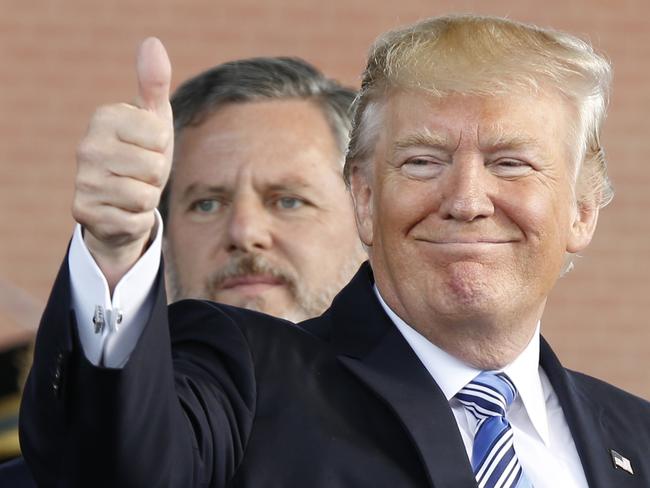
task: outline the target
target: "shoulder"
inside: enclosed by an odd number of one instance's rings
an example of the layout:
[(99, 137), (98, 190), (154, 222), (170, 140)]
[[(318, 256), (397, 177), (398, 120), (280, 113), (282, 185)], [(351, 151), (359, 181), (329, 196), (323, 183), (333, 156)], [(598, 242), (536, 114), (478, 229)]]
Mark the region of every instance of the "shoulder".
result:
[(270, 326), (285, 326), (291, 323), (259, 312), (214, 302), (208, 300), (184, 299), (169, 305), (168, 312), (171, 325), (182, 324), (186, 327), (188, 323), (232, 324), (241, 327), (253, 326), (256, 324), (263, 323)]
[(556, 357), (549, 344), (542, 337), (540, 352), (540, 364), (548, 376), (557, 394), (561, 397), (568, 395), (567, 399), (577, 400), (584, 405), (590, 405), (599, 410), (603, 409), (617, 414), (626, 415), (626, 410), (636, 415), (650, 426), (650, 402), (613, 385), (588, 375), (565, 368)]
[(582, 373), (567, 370), (568, 375), (585, 398), (596, 404), (611, 416), (623, 418), (626, 423), (636, 423), (643, 426), (650, 431), (650, 402), (642, 398), (606, 382)]
[(316, 318), (302, 324), (298, 324), (262, 313), (246, 309), (204, 300), (182, 300), (169, 306), (169, 321), (173, 343), (187, 340), (218, 341), (223, 345), (224, 341), (244, 341), (250, 349), (255, 350), (269, 349), (274, 345), (298, 347), (302, 345), (322, 346), (325, 342), (323, 338), (310, 330), (310, 326), (316, 326), (322, 319)]
[(637, 405), (640, 408), (650, 411), (650, 402), (642, 398), (604, 381), (593, 377), (586, 374), (570, 370), (566, 371), (576, 384), (579, 384), (584, 392), (589, 395), (599, 399), (604, 402), (608, 403), (610, 399), (614, 404), (619, 405), (623, 402), (625, 404)]

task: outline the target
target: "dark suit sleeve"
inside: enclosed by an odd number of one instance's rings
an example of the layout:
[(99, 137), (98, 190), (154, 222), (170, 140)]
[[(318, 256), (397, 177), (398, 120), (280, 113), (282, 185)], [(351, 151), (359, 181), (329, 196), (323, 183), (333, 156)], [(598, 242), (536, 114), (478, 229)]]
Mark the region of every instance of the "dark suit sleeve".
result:
[(64, 261), (39, 327), (34, 362), (24, 393), (20, 419), (20, 434), (23, 453), (39, 486), (120, 487), (163, 487), (226, 486), (242, 457), (255, 409), (255, 380), (250, 352), (244, 336), (230, 314), (215, 306), (196, 301), (186, 301), (172, 307), (170, 330), (161, 270), (156, 282), (156, 301), (150, 318), (126, 366), (120, 370), (95, 367), (86, 360), (77, 337), (74, 315), (71, 309), (68, 264)]

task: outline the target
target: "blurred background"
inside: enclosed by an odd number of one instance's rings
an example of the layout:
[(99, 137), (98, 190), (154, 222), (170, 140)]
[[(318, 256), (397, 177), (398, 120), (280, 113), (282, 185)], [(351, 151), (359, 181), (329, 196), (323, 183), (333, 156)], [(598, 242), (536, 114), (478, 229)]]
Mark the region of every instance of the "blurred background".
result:
[(76, 146), (96, 105), (134, 99), (134, 52), (140, 40), (152, 34), (161, 38), (169, 51), (174, 71), (174, 86), (200, 71), (229, 59), (265, 55), (296, 55), (312, 62), (331, 77), (357, 88), (368, 48), (378, 33), (432, 15), (454, 12), (469, 12), (499, 15), (569, 31), (589, 40), (613, 61), (615, 77), (611, 105), (603, 139), (616, 192), (614, 202), (602, 212), (594, 242), (577, 263), (576, 269), (559, 283), (547, 308), (541, 328), (566, 365), (605, 379), (650, 400), (650, 219), (647, 212), (650, 205), (650, 3), (645, 0), (544, 0), (485, 0), (481, 1), (405, 0), (396, 1), (310, 0), (115, 0), (104, 2), (83, 0), (49, 1), (0, 0), (0, 375), (0, 387), (10, 400), (0, 404), (0, 458), (2, 447), (2, 428), (10, 425), (17, 398), (14, 394), (23, 347), (31, 338), (74, 226), (70, 214)]

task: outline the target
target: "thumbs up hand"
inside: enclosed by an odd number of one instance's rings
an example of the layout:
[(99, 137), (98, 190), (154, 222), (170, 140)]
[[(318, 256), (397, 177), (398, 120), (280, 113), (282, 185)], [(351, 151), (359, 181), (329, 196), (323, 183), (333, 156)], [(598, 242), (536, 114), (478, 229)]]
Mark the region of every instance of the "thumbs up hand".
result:
[(77, 149), (77, 170), (72, 210), (73, 218), (85, 228), (84, 240), (90, 252), (107, 279), (111, 292), (119, 280), (135, 263), (146, 249), (155, 224), (155, 209), (170, 173), (173, 148), (173, 118), (169, 101), (171, 77), (171, 66), (165, 48), (158, 39), (148, 37), (139, 47), (136, 66), (138, 89), (135, 105), (115, 104), (98, 108), (91, 119), (87, 132)]

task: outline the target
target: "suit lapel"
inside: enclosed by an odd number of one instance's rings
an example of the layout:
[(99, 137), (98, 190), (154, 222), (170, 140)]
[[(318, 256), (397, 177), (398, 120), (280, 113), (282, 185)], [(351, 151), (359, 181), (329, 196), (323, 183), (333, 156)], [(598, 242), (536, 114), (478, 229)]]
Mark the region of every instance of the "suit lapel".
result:
[(637, 486), (638, 479), (614, 469), (609, 449), (613, 447), (610, 442), (617, 437), (607, 430), (604, 410), (595, 400), (592, 395), (588, 394), (562, 366), (546, 341), (542, 337), (540, 360), (542, 366), (548, 377), (559, 400), (571, 432), (590, 488), (605, 488), (631, 486)]
[(332, 341), (340, 352), (338, 357), (342, 364), (390, 407), (410, 436), (428, 475), (431, 486), (438, 488), (472, 487), (477, 485), (454, 417), (443, 393), (428, 373), (406, 341), (381, 308), (372, 289), (372, 276), (369, 266), (365, 265), (350, 284), (337, 296), (330, 311), (332, 321)]

